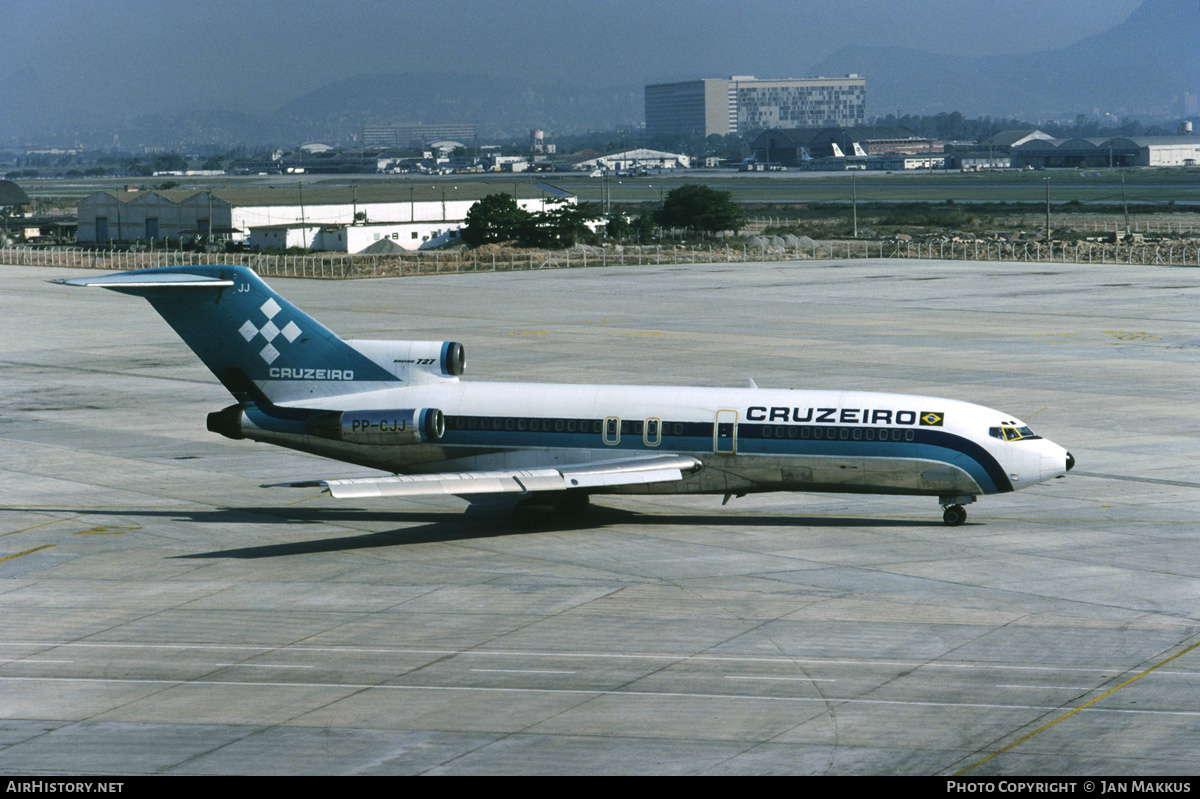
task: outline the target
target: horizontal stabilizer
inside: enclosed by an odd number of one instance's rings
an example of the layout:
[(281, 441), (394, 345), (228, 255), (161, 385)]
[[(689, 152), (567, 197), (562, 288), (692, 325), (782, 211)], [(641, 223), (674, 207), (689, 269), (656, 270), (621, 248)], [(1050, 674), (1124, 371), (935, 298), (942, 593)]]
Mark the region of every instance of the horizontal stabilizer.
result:
[(541, 491), (594, 490), (615, 486), (677, 481), (702, 466), (699, 461), (689, 456), (661, 455), (537, 469), (406, 475), (338, 480), (322, 480), (272, 484), (262, 487), (324, 488), (337, 499), (394, 496), (421, 496), (519, 493), (524, 494)]
[(182, 288), (186, 287), (207, 288), (229, 287), (234, 285), (232, 280), (206, 275), (182, 273), (167, 273), (126, 272), (90, 277), (54, 280), (52, 282), (70, 286), (87, 287), (100, 287), (117, 289), (124, 288)]

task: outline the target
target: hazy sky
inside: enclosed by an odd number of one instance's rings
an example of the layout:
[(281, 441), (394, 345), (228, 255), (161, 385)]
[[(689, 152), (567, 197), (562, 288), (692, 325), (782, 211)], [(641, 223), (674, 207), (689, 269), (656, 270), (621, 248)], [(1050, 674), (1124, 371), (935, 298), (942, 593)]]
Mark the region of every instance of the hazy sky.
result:
[(305, 92), (358, 73), (439, 71), (492, 74), (541, 82), (565, 81), (601, 86), (734, 74), (780, 77), (807, 75), (807, 68), (847, 44), (896, 45), (953, 54), (1024, 52), (1061, 47), (1120, 23), (1141, 0), (995, 0), (986, 4), (956, 0), (889, 2), (882, 0), (766, 0), (667, 2), (660, 0), (512, 0), (508, 2), (385, 0), (187, 0), (0, 0), (0, 81), (9, 81), (6, 98), (19, 91), (38, 91), (44, 102), (126, 114), (197, 107), (270, 110)]

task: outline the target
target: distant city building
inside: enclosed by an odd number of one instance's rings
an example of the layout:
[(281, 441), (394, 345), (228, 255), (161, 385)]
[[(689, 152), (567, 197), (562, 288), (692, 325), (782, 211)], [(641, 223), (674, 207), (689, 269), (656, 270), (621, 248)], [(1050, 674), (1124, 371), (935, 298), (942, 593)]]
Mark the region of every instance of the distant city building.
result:
[(303, 246), (354, 253), (386, 237), (398, 247), (409, 250), (439, 246), (456, 238), (471, 205), (489, 194), (515, 192), (518, 205), (530, 211), (542, 211), (553, 201), (577, 202), (576, 196), (548, 184), (471, 182), (461, 183), (339, 187), (252, 187), (208, 190), (104, 191), (85, 197), (79, 204), (79, 241), (97, 243), (204, 239), (209, 237), (249, 242), (252, 248)]
[(470, 124), (407, 125), (392, 124), (364, 125), (362, 143), (364, 147), (397, 147), (424, 146), (439, 140), (473, 141), (476, 136), (475, 126)]
[(865, 78), (853, 74), (842, 78), (758, 79), (751, 76), (732, 76), (727, 79), (703, 79), (683, 82), (646, 85), (645, 90), (645, 108), (646, 130), (650, 135), (728, 135), (766, 128), (784, 128), (858, 125), (865, 121)]

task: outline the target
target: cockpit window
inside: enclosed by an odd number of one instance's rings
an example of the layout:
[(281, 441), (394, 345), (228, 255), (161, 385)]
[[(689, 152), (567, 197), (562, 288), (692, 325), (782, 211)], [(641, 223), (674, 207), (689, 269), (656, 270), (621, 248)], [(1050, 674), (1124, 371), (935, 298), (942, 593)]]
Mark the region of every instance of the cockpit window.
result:
[(1037, 435), (1027, 426), (1018, 427), (1014, 426), (1001, 426), (989, 428), (989, 435), (995, 438), (1008, 442), (1031, 439), (1039, 439), (1042, 437)]

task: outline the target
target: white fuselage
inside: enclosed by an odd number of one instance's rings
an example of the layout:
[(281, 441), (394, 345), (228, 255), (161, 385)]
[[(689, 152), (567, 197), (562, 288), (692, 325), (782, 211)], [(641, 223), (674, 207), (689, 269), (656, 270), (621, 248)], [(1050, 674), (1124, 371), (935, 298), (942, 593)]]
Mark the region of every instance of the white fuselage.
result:
[(996, 410), (955, 400), (900, 394), (742, 388), (664, 387), (473, 382), (445, 378), (403, 387), (321, 398), (312, 407), (350, 411), (403, 408), (436, 408), (445, 415), (445, 433), (438, 441), (399, 446), (357, 444), (243, 425), (246, 437), (398, 473), (509, 469), (604, 460), (639, 454), (685, 454), (697, 458), (705, 468), (676, 482), (613, 488), (625, 493), (744, 493), (779, 490), (909, 494), (965, 498), (1020, 489), (1066, 473), (1068, 452), (1038, 436), (1008, 441), (994, 434), (1000, 427), (1024, 427), (1019, 421)]

